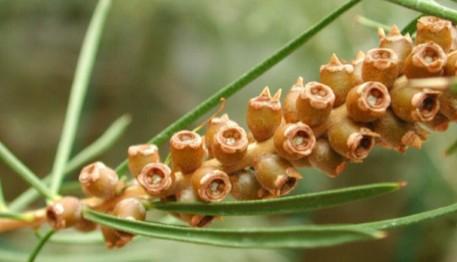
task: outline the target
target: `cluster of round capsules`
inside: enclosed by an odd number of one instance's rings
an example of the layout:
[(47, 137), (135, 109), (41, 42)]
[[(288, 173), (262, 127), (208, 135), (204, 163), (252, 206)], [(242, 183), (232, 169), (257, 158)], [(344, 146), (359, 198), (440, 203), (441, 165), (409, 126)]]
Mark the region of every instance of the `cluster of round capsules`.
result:
[[(48, 221), (57, 229), (73, 226), (83, 230), (89, 230), (96, 226), (83, 219), (80, 211), (83, 204), (125, 219), (145, 220), (145, 210), (142, 204), (143, 199), (158, 198), (164, 201), (195, 201), (212, 202), (221, 201), (231, 194), (235, 199), (244, 200), (279, 197), (292, 191), (301, 177), (296, 167), (314, 167), (333, 177), (339, 175), (349, 162), (361, 162), (377, 144), (402, 152), (409, 147), (419, 148), (430, 130), (446, 131), (449, 122), (457, 120), (457, 99), (448, 91), (440, 92), (425, 86), (419, 87), (412, 84), (414, 79), (456, 75), (457, 69), (457, 38), (456, 29), (451, 22), (436, 17), (424, 16), (418, 20), (415, 43), (409, 35), (403, 36), (395, 25), (388, 34), (379, 30), (380, 46), (364, 53), (360, 51), (352, 62), (346, 64), (333, 54), (328, 64), (320, 66), (320, 82), (306, 82), (300, 77), (285, 96), (285, 100), (281, 103), (281, 89), (271, 96), (268, 86), (256, 97), (249, 100), (247, 108), (247, 131), (226, 114), (209, 119), (204, 136), (189, 130), (179, 131), (171, 137), (169, 145), (171, 166), (161, 162), (157, 146), (148, 144), (130, 146), (128, 150), (128, 166), (134, 181), (128, 185), (120, 180), (114, 171), (99, 161), (82, 169), (79, 179), (84, 192), (93, 198), (82, 200), (71, 197), (65, 197), (51, 204), (47, 210)], [(132, 238), (131, 234), (104, 227), (102, 231), (109, 247), (121, 247)], [(183, 214), (173, 214), (193, 226), (204, 226), (214, 219), (210, 216)]]

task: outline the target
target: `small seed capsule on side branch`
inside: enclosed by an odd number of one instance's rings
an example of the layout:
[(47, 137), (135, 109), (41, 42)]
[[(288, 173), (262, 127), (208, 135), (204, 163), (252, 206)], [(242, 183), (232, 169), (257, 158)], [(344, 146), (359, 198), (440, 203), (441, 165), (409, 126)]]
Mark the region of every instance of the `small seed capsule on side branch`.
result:
[(384, 116), (378, 120), (373, 124), (373, 129), (375, 132), (380, 134), (380, 140), (382, 145), (386, 147), (391, 148), (399, 152), (405, 152), (408, 147), (418, 148), (419, 149), (426, 138), (424, 131), (419, 128), (415, 123), (406, 122), (398, 118), (392, 111), (388, 110)]
[(379, 48), (386, 48), (391, 49), (398, 55), (400, 73), (404, 67), (404, 63), (406, 59), (411, 52), (413, 47), (413, 43), (411, 38), (408, 34), (403, 36), (397, 26), (393, 25), (387, 36), (381, 27), (378, 31), (379, 41), (380, 43)]
[(385, 85), (389, 89), (391, 89), (395, 80), (399, 74), (399, 60), (398, 56), (392, 49), (384, 48), (373, 48), (367, 52), (363, 63), (362, 70), (362, 77), (364, 81), (375, 81), (380, 82)]
[(313, 150), (313, 151), (309, 157), (309, 160), (312, 166), (319, 169), (331, 177), (335, 177), (339, 175), (343, 172), (347, 165), (346, 159), (334, 151), (329, 144), (328, 140), (322, 138), (317, 140), (316, 145)]
[(391, 91), (392, 107), (395, 114), (402, 120), (410, 122), (426, 122), (431, 121), (440, 110), (440, 105), (439, 98), (440, 92), (428, 89), (421, 89), (408, 86), (408, 80), (405, 78), (401, 78), (397, 80), (395, 88)]
[(437, 44), (433, 42), (426, 42), (428, 43), (421, 44), (414, 47), (411, 53), (407, 58), (405, 62), (404, 73), (408, 78), (424, 78), (429, 77), (438, 76), (442, 75), (445, 66), (447, 62), (447, 58), (446, 54), (441, 47)]
[(294, 189), (296, 185), (298, 180), (301, 179), (301, 176), (295, 168), (287, 161), (274, 154), (266, 154), (257, 158), (254, 163), (254, 167), (256, 172), (256, 176), (258, 181), (262, 186), (262, 187), (268, 191), (274, 196), (281, 196), (287, 194)]
[(195, 192), (200, 200), (207, 202), (215, 202), (222, 201), (231, 191), (232, 187), (229, 176), (223, 171), (212, 167), (202, 167), (194, 172), (192, 175), (192, 184)]
[(358, 84), (358, 81), (354, 73), (354, 66), (351, 64), (343, 64), (334, 53), (327, 64), (320, 67), (320, 82), (328, 86), (334, 91), (335, 97), (334, 108), (344, 103), (347, 94), (352, 87)]
[(362, 84), (352, 89), (348, 94), (346, 102), (347, 111), (350, 117), (354, 120), (358, 122), (371, 122), (381, 117), (385, 114), (386, 110), (390, 105), (391, 100), (388, 89), (383, 84), (379, 82), (370, 81)]
[(170, 151), (173, 165), (178, 168), (185, 174), (191, 173), (201, 166), (203, 162), (205, 155), (205, 150), (203, 140), (198, 133), (192, 131), (184, 130), (176, 133), (171, 137), (170, 142)]
[(451, 21), (445, 20), (438, 17), (432, 16), (423, 16), (417, 20), (416, 44), (431, 42), (434, 42), (442, 47), (445, 52), (455, 48), (455, 43), (457, 35), (456, 30), (452, 25)]
[(302, 122), (310, 126), (314, 126), (319, 125), (326, 121), (333, 107), (335, 100), (335, 95), (332, 89), (326, 85), (316, 82), (308, 82), (305, 86), (300, 92), (297, 98), (296, 104), (298, 115), (298, 119)]
[(146, 164), (160, 162), (160, 156), (156, 145), (148, 144), (142, 144), (140, 145), (133, 145), (128, 148), (128, 166), (131, 174), (135, 177), (140, 174), (141, 171)]
[(101, 162), (96, 162), (83, 168), (79, 176), (79, 180), (82, 190), (88, 195), (105, 199), (111, 198), (116, 195), (117, 191), (117, 187), (119, 183), (118, 177), (114, 170), (111, 169)]
[(173, 193), (171, 189), (172, 189), (175, 183), (175, 175), (168, 166), (162, 163), (150, 163), (145, 166), (142, 171), (137, 178), (138, 183), (140, 184), (149, 195), (159, 197), (165, 197)]
[(236, 163), (242, 159), (246, 153), (249, 143), (246, 131), (238, 125), (228, 125), (220, 128), (216, 134), (215, 133), (212, 149), (213, 156), (218, 160), (224, 165), (231, 165)]
[(67, 196), (60, 199), (54, 202), (47, 207), (46, 212), (46, 217), (48, 222), (54, 229), (58, 230), (68, 228), (74, 226), (79, 223), (82, 219), (82, 204), (78, 198), (74, 197)]
[(295, 123), (282, 124), (276, 131), (274, 137), (274, 145), (277, 152), (280, 156), (289, 160), (297, 160), (304, 157), (309, 155), (311, 153), (316, 141), (313, 131), (309, 126), (301, 122)]
[(242, 170), (237, 172), (230, 175), (231, 185), (232, 183), (232, 188), (231, 193), (234, 198), (238, 200), (250, 200), (261, 199), (267, 194), (260, 184), (257, 180), (255, 173), (255, 171), (247, 169)]
[(248, 103), (247, 118), (247, 124), (254, 137), (256, 141), (261, 142), (267, 140), (273, 136), (274, 132), (281, 123), (282, 116), (280, 98), (281, 94), (281, 90), (278, 90), (276, 94), (272, 98), (268, 87), (265, 88), (260, 95), (254, 98), (250, 99)]
[(297, 106), (296, 105), (297, 98), (299, 94), (304, 87), (304, 81), (302, 77), (299, 77), (296, 82), (289, 90), (287, 93), (284, 103), (283, 110), (283, 114), (284, 118), (287, 123), (294, 123), (299, 121), (298, 118)]

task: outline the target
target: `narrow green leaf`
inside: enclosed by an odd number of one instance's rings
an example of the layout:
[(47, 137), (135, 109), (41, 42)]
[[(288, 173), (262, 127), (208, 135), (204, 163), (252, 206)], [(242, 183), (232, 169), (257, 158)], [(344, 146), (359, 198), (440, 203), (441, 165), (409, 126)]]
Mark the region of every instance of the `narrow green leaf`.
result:
[[(120, 137), (125, 131), (131, 120), (128, 115), (123, 115), (112, 123), (100, 137), (84, 149), (68, 162), (64, 172), (64, 178), (84, 164), (90, 161), (108, 150)], [(33, 188), (29, 188), (10, 203), (10, 209), (17, 211), (21, 211), (22, 210), (38, 198), (38, 192)], [(51, 176), (49, 175), (42, 180), (47, 184), (49, 183)]]
[(457, 153), (457, 140), (455, 141), (446, 149), (445, 154), (448, 156), (455, 153), (456, 151)]
[(355, 229), (347, 227), (335, 226), (303, 226), (272, 228), (258, 228), (224, 229), (196, 228), (163, 224), (154, 222), (145, 222), (122, 219), (105, 214), (90, 210), (85, 210), (84, 217), (89, 220), (107, 226), (120, 230), (142, 236), (156, 238), (203, 244), (228, 247), (245, 248), (312, 248), (336, 245), (356, 241), (381, 238), (385, 235), (382, 232), (365, 228)]
[(6, 211), (8, 209), (4, 198), (3, 188), (1, 180), (0, 181), (0, 211)]
[(422, 0), (384, 0), (386, 1), (403, 6), (410, 9), (415, 10), (424, 14), (432, 15), (441, 17), (447, 19), (451, 20), (457, 24), (457, 11), (451, 8), (442, 5), (435, 1), (429, 0), (426, 1)]
[(56, 231), (50, 230), (40, 239), (38, 243), (34, 248), (28, 259), (28, 262), (32, 262), (35, 261), (36, 258), (46, 243), (51, 237), (55, 232)]
[(37, 176), (17, 158), (13, 154), (13, 153), (0, 142), (0, 158), (13, 170), (19, 175), (28, 183), (34, 188), (43, 196), (49, 199), (54, 199), (55, 195), (50, 192), (47, 188), (45, 184), (43, 184)]
[(371, 19), (360, 15), (358, 16), (357, 17), (357, 22), (362, 25), (366, 27), (376, 29), (381, 28), (388, 32), (390, 31), (390, 27), (387, 25), (377, 21)]
[(100, 231), (93, 231), (95, 232), (85, 233), (76, 232), (66, 233), (62, 233), (54, 234), (50, 240), (50, 242), (54, 243), (65, 244), (80, 244), (78, 245), (85, 244), (90, 245), (98, 243), (103, 243), (104, 241), (103, 237)]
[[(171, 124), (150, 140), (148, 143), (159, 145), (163, 143), (175, 132), (184, 128), (205, 114), (213, 108), (218, 105), (221, 98), (228, 98), (256, 79), (268, 70), (281, 61), (302, 45), (308, 41), (316, 34), (360, 1), (361, 0), (349, 0), (338, 8), (302, 33), (297, 37), (286, 44), (272, 55), (255, 66), (231, 83), (223, 87), (216, 89), (217, 91), (211, 96), (205, 100)], [(117, 167), (116, 171), (120, 174), (126, 173), (127, 169), (127, 160), (125, 160)]]
[(396, 218), (384, 220), (354, 225), (358, 228), (370, 228), (379, 230), (390, 229), (398, 227), (406, 226), (430, 220), (437, 218), (457, 212), (457, 203), (453, 204), (439, 208), (423, 212), (407, 216)]
[(70, 97), (62, 133), (58, 147), (52, 171), (51, 192), (57, 194), (63, 180), (65, 167), (67, 164), (73, 145), (85, 96), (94, 64), (97, 51), (104, 23), (111, 5), (111, 0), (100, 0), (97, 5), (84, 39), (80, 55), (78, 59), (74, 80), (72, 85)]
[(401, 32), (403, 35), (408, 34), (412, 35), (416, 32), (417, 28), (416, 29), (417, 21), (418, 19), (423, 16), (423, 13), (412, 20), (403, 28)]
[(30, 215), (24, 214), (8, 211), (1, 211), (0, 214), (0, 218), (17, 220), (24, 221), (30, 221), (33, 219), (33, 215)]
[(292, 196), (288, 196), (279, 198), (262, 200), (240, 201), (235, 201), (209, 204), (201, 203), (160, 202), (155, 202), (151, 203), (151, 207), (171, 212), (192, 213), (211, 215), (238, 216), (279, 214), (296, 213), (305, 212), (311, 210), (321, 209), (335, 206), (375, 196), (400, 189), (405, 183), (380, 183), (376, 184), (366, 185), (346, 188)]

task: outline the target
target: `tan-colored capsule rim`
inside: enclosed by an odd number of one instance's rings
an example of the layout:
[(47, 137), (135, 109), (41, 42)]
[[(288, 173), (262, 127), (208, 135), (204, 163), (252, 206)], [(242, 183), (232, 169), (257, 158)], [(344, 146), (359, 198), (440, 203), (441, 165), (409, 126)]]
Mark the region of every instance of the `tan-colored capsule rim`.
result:
[[(149, 194), (156, 195), (161, 193), (171, 188), (173, 184), (173, 180), (172, 173), (171, 169), (166, 165), (161, 163), (151, 163), (146, 165), (138, 176), (137, 179), (139, 183)], [(160, 179), (158, 183), (152, 181), (152, 176), (158, 176)]]
[[(301, 122), (297, 122), (299, 123), (294, 123), (288, 124), (284, 130), (284, 135), (286, 139), (283, 144), (283, 149), (287, 152), (291, 154), (296, 154), (302, 156), (306, 156), (311, 154), (313, 148), (316, 142), (316, 138), (315, 138), (313, 130), (307, 125)], [(300, 137), (301, 140), (299, 144), (297, 144), (297, 137), (301, 132), (306, 133), (306, 137)]]
[(300, 99), (309, 100), (310, 106), (317, 109), (324, 109), (330, 107), (332, 107), (334, 103), (336, 98), (334, 93), (332, 89), (328, 86), (324, 84), (317, 82), (312, 81), (306, 84), (304, 88), (300, 94)]
[[(391, 98), (388, 90), (386, 86), (382, 83), (373, 81), (369, 81), (362, 84), (357, 87), (356, 91), (359, 96), (358, 103), (359, 108), (365, 111), (381, 112), (385, 112), (391, 103)], [(370, 102), (374, 99), (372, 97), (377, 100), (375, 103)], [(374, 97), (377, 95), (372, 92), (376, 92), (378, 97)]]
[(364, 61), (364, 63), (368, 63), (381, 70), (385, 70), (386, 69), (397, 65), (399, 60), (397, 55), (393, 50), (386, 48), (374, 48), (367, 51)]
[[(199, 182), (198, 192), (197, 192), (200, 198), (205, 201), (212, 202), (222, 201), (230, 192), (232, 187), (229, 177), (225, 172), (215, 169), (217, 170), (208, 170), (208, 172), (202, 176)], [(213, 183), (217, 183), (216, 185), (217, 187), (215, 192), (213, 189)]]
[(158, 153), (158, 148), (156, 145), (152, 144), (138, 144), (140, 145), (135, 145), (129, 146), (128, 151), (128, 155), (131, 156), (141, 155), (144, 156), (149, 156)]
[[(347, 145), (349, 150), (348, 154), (348, 158), (355, 160), (361, 160), (367, 157), (372, 149), (375, 145), (374, 139), (379, 136), (379, 135), (366, 128), (362, 128), (359, 132), (355, 132), (350, 135), (347, 140)], [(364, 143), (368, 141), (368, 145)]]
[[(440, 103), (438, 98), (441, 93), (439, 91), (429, 90), (425, 89), (413, 95), (411, 99), (411, 105), (416, 109), (411, 112), (413, 119), (417, 119), (421, 121), (426, 122), (433, 120), (433, 119), (440, 110)], [(429, 106), (424, 104), (431, 102), (432, 109), (425, 108)]]
[(203, 141), (201, 136), (197, 133), (193, 131), (185, 130), (183, 130), (176, 133), (171, 137), (170, 142), (170, 143), (173, 148), (180, 149), (189, 148), (196, 149), (202, 146)]
[[(417, 67), (425, 68), (428, 72), (432, 73), (436, 73), (442, 70), (445, 65), (447, 61), (447, 56), (443, 49), (437, 44), (433, 42), (429, 42), (421, 44), (414, 47), (411, 54), (412, 56), (412, 63)], [(430, 56), (426, 53), (430, 51), (435, 53), (434, 57), (431, 57), (433, 61), (429, 61)]]
[[(218, 144), (223, 152), (230, 154), (247, 150), (249, 143), (246, 131), (239, 126), (222, 126), (217, 132), (215, 136), (215, 144)], [(227, 137), (227, 133), (232, 133), (231, 137)], [(236, 134), (235, 136), (232, 134)]]

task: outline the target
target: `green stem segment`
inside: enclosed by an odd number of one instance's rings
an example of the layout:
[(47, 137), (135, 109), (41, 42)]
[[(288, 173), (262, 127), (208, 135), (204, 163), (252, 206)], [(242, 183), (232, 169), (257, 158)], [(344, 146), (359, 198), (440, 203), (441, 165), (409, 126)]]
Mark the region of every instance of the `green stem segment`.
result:
[[(184, 128), (205, 114), (213, 108), (218, 105), (221, 98), (228, 98), (247, 85), (256, 79), (268, 70), (281, 61), (306, 42), (341, 15), (360, 1), (361, 0), (350, 0), (338, 8), (295, 38), (289, 42), (269, 57), (252, 68), (240, 77), (231, 83), (221, 88), (217, 89), (218, 91), (210, 97), (208, 98), (163, 130), (149, 141), (149, 143), (159, 145), (168, 140), (173, 133)], [(117, 172), (120, 174), (124, 174), (127, 170), (127, 160), (124, 160), (117, 168)]]
[(12, 152), (10, 152), (0, 141), (0, 158), (13, 170), (18, 174), (34, 188), (43, 196), (51, 200), (55, 198), (56, 194), (51, 193), (47, 188), (45, 184), (43, 184), (37, 176), (27, 167), (18, 159), (14, 156)]
[(28, 262), (34, 262), (39, 253), (41, 251), (45, 244), (52, 236), (55, 232), (56, 231), (50, 230), (40, 239), (38, 243), (35, 247), (30, 256), (28, 259)]
[(408, 8), (425, 14), (437, 16), (447, 19), (451, 20), (457, 24), (457, 11), (450, 8), (444, 6), (440, 4), (435, 1), (429, 0), (384, 0), (386, 1), (403, 6)]
[(93, 68), (102, 30), (111, 4), (111, 0), (100, 0), (96, 8), (84, 40), (78, 61), (67, 110), (61, 138), (58, 147), (52, 171), (51, 193), (57, 194), (63, 179), (65, 167), (69, 159), (75, 138), (81, 112), (84, 100)]

